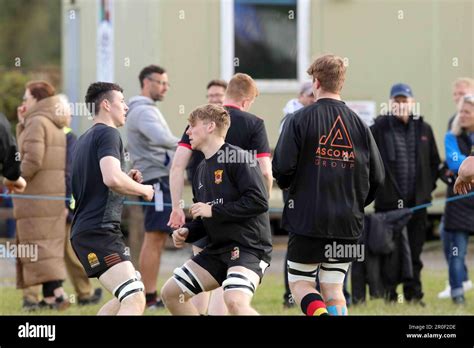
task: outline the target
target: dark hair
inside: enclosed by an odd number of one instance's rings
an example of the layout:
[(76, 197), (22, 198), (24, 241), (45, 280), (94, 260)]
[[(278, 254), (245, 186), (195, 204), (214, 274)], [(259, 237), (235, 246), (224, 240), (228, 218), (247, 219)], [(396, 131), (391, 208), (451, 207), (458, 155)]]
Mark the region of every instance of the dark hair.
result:
[(211, 80), (207, 85), (206, 89), (208, 89), (213, 86), (216, 86), (223, 87), (226, 91), (227, 87), (227, 82), (223, 80), (217, 79), (213, 79), (215, 80)]
[(93, 116), (98, 114), (101, 102), (106, 99), (112, 102), (111, 97), (111, 91), (123, 92), (123, 89), (118, 85), (113, 83), (103, 82), (95, 82), (90, 85), (87, 90), (85, 98), (86, 105)]
[(150, 65), (142, 69), (139, 75), (139, 79), (141, 88), (143, 88), (144, 82), (143, 84), (143, 80), (151, 75), (151, 74), (156, 73), (161, 75), (162, 74), (166, 73), (165, 69), (162, 68), (162, 67), (155, 65)]
[(52, 85), (45, 81), (31, 81), (26, 84), (25, 88), (29, 90), (31, 95), (38, 101), (53, 96), (55, 93), (55, 89)]

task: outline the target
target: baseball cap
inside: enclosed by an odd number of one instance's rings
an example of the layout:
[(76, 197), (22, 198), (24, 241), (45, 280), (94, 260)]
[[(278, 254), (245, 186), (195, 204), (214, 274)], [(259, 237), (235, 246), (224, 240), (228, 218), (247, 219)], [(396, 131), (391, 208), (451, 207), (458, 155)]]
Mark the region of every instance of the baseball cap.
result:
[(390, 92), (390, 98), (393, 98), (397, 96), (413, 97), (413, 93), (411, 87), (406, 84), (400, 83), (393, 85)]
[(312, 95), (313, 93), (312, 84), (313, 86), (312, 82), (306, 82), (301, 85), (300, 94), (308, 96)]

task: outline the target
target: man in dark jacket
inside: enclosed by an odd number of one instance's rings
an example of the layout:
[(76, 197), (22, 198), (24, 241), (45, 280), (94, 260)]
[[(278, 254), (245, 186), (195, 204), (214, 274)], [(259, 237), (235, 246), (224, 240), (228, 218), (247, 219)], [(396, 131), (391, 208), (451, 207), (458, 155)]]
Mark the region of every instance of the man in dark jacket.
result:
[[(385, 183), (377, 193), (375, 200), (375, 212), (382, 212), (404, 208), (409, 208), (431, 202), (431, 193), (435, 188), (440, 160), (432, 129), (414, 110), (415, 103), (412, 90), (408, 85), (400, 83), (394, 85), (391, 90), (389, 108), (385, 114), (378, 117), (371, 129), (383, 160), (386, 174)], [(415, 302), (424, 305), (421, 300), (423, 296), (421, 280), (421, 270), (423, 265), (420, 258), (426, 235), (427, 212), (425, 208), (416, 210), (407, 225), (413, 270), (413, 279), (404, 283), (404, 296), (406, 300)], [(387, 299), (391, 301), (397, 301), (396, 285), (387, 290)]]
[[(313, 78), (313, 88), (317, 99), (315, 103), (301, 109), (286, 121), (276, 147), (273, 162), (273, 172), (280, 189), (289, 188), (289, 196), (284, 208), (282, 225), (289, 233), (288, 256), (288, 278), (292, 295), (306, 315), (347, 315), (346, 301), (343, 292), (343, 282), (351, 261), (363, 258), (358, 252), (361, 245), (357, 244), (363, 228), (364, 207), (373, 201), (378, 187), (383, 183), (384, 175), (383, 164), (371, 132), (361, 119), (342, 102), (339, 94), (344, 82), (346, 68), (342, 59), (333, 55), (326, 55), (317, 59), (307, 71)], [(318, 266), (321, 295), (315, 288), (315, 279)]]
[(23, 192), (26, 186), (26, 182), (20, 175), (20, 159), (15, 140), (11, 133), (11, 125), (5, 116), (0, 113), (0, 164), (2, 168), (1, 172), (4, 179), (3, 183), (8, 188), (10, 192), (17, 193)]

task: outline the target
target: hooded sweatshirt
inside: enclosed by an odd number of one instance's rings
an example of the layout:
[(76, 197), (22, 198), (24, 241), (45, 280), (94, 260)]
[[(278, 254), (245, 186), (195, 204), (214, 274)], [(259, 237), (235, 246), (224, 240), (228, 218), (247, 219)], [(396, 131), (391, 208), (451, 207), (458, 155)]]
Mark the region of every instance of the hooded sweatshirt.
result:
[(153, 100), (144, 96), (136, 96), (131, 98), (128, 105), (129, 109), (127, 116), (126, 128), (128, 143), (128, 148), (134, 169), (138, 169), (142, 172), (144, 181), (148, 181), (170, 175), (169, 174), (170, 167), (179, 139), (173, 135), (164, 117), (161, 113)]

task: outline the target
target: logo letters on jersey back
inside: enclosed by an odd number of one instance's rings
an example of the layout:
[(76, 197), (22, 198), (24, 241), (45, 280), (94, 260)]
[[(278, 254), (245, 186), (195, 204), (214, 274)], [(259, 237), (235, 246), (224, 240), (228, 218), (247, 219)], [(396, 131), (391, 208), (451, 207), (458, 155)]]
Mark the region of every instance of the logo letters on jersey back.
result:
[(341, 161), (341, 167), (346, 168), (346, 167), (353, 168), (355, 160), (355, 155), (352, 140), (340, 115), (339, 114), (334, 122), (328, 134), (320, 136), (319, 144), (315, 151), (316, 157), (315, 164), (334, 168), (338, 167), (338, 163), (333, 161)]

